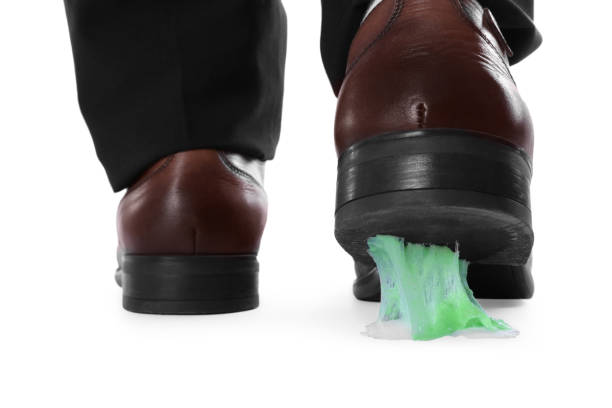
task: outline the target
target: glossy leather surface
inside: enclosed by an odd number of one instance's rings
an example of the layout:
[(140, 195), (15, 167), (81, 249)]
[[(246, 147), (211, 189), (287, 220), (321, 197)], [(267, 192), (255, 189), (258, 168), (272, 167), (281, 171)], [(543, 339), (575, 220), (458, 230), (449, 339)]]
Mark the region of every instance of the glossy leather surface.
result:
[(140, 254), (256, 254), (266, 221), (267, 209), (267, 198), (258, 175), (253, 176), (247, 171), (257, 164), (212, 150), (192, 150), (171, 155), (159, 161), (144, 173), (136, 183), (129, 189), (119, 205), (117, 222), (120, 250), (125, 253)]
[(251, 178), (257, 183), (263, 186), (265, 173), (265, 162), (260, 160), (251, 158), (243, 155), (234, 153), (220, 152), (219, 154), (222, 160), (229, 168), (234, 170), (234, 171)]
[(501, 138), (531, 155), (533, 151), (533, 130), (529, 113), (519, 94), (509, 70), (508, 59), (512, 54), (491, 13), (473, 0), (384, 0), (366, 18), (352, 43), (347, 66), (347, 74), (339, 94), (335, 133), (336, 147), (339, 154), (358, 141), (386, 133), (432, 128), (450, 128), (483, 132), (494, 138)]

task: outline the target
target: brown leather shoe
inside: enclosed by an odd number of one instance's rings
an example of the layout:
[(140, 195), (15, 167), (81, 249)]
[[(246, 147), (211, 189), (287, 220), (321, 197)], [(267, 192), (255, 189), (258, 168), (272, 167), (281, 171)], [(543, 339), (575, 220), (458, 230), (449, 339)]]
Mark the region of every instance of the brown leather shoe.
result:
[(336, 220), (336, 239), (355, 260), (358, 278), (354, 286), (355, 295), (364, 301), (380, 298), (380, 288), (375, 267), (367, 253), (367, 238), (379, 234), (389, 234), (403, 237), (411, 242), (458, 246), (462, 256), (471, 261), (469, 283), (478, 297), (505, 298), (530, 298), (534, 288), (529, 263), (533, 241), (529, 194), (533, 133), (530, 115), (518, 92), (509, 70), (508, 58), (512, 53), (489, 10), (482, 8), (475, 0), (384, 0), (364, 21), (351, 46), (346, 76), (339, 95), (335, 133), (339, 162)]
[(195, 314), (224, 313), (252, 309), (258, 306), (257, 276), (258, 270), (257, 254), (266, 219), (267, 199), (263, 186), (263, 162), (248, 159), (242, 156), (210, 150), (194, 150), (174, 154), (161, 160), (147, 170), (135, 184), (129, 188), (118, 209), (119, 265), (117, 280), (123, 288), (123, 304), (127, 310), (143, 313), (174, 314)]

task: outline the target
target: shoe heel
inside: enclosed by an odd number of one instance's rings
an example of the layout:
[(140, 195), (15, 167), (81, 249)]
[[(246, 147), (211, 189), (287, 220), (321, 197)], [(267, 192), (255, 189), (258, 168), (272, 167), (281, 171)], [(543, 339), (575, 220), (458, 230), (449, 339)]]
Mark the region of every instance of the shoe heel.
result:
[(366, 271), (374, 266), (367, 252), (367, 239), (378, 234), (387, 234), (402, 237), (409, 242), (442, 245), (454, 248), (458, 245), (462, 257), (472, 263), (467, 277), (477, 297), (504, 298), (529, 298), (534, 293), (529, 261), (534, 240), (531, 222), (529, 187), (532, 173), (530, 160), (524, 152), (492, 136), (469, 131), (446, 129), (430, 129), (419, 131), (384, 135), (368, 139), (351, 147), (340, 156), (338, 168), (337, 197), (335, 232), (337, 241), (355, 259), (358, 278), (353, 289), (358, 299), (371, 300), (380, 296), (376, 283), (377, 277)]
[(123, 306), (126, 310), (138, 313), (157, 314), (216, 314), (236, 312), (254, 309), (259, 305), (258, 288), (258, 263), (255, 255), (233, 256), (168, 256), (122, 255), (120, 259), (120, 267), (117, 273), (117, 280), (123, 291)]

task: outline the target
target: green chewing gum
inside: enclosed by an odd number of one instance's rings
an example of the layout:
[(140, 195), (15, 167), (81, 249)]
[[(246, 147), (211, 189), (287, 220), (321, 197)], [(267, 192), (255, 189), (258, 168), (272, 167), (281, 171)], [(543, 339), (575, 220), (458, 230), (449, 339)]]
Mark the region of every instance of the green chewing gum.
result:
[(369, 252), (376, 263), (380, 277), (381, 289), (381, 302), (378, 322), (368, 326), (367, 334), (373, 337), (384, 338), (402, 338), (396, 334), (399, 327), (415, 340), (430, 340), (453, 334), (470, 333), (479, 333), (488, 337), (487, 333), (494, 337), (513, 337), (518, 333), (503, 321), (490, 318), (475, 298), (467, 282), (468, 262), (460, 259), (458, 251), (453, 251), (446, 247), (404, 243), (403, 239), (391, 236), (379, 235), (368, 240)]

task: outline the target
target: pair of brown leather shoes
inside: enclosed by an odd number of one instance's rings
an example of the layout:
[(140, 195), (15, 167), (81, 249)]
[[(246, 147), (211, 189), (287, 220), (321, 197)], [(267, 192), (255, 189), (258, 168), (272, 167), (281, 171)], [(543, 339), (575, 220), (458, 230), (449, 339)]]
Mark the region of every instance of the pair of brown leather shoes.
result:
[[(413, 242), (459, 246), (462, 256), (471, 262), (468, 280), (477, 297), (528, 298), (534, 293), (529, 262), (533, 241), (529, 196), (533, 131), (528, 110), (519, 95), (509, 69), (510, 50), (491, 13), (473, 0), (385, 0), (367, 17), (353, 41), (348, 60), (347, 73), (339, 95), (335, 135), (339, 158), (336, 221), (336, 240), (356, 260), (355, 296), (364, 300), (377, 300), (381, 294), (376, 269), (366, 251), (366, 239), (377, 234), (392, 234)], [(255, 308), (258, 304), (256, 256), (266, 219), (267, 202), (263, 185), (263, 163), (237, 155), (211, 150), (195, 150), (174, 154), (155, 163), (127, 192), (118, 211), (119, 264), (117, 279), (123, 288), (125, 308), (134, 312), (182, 314), (224, 313)]]

